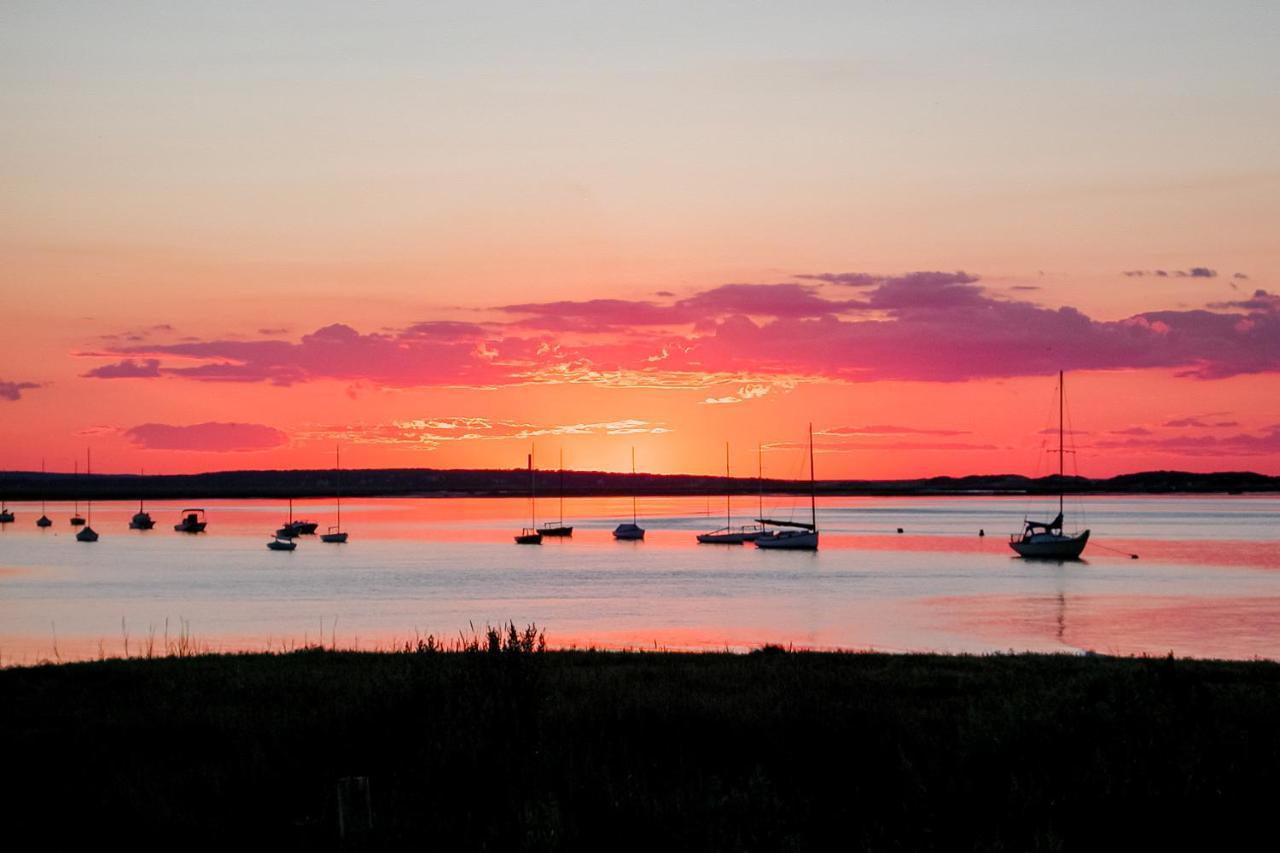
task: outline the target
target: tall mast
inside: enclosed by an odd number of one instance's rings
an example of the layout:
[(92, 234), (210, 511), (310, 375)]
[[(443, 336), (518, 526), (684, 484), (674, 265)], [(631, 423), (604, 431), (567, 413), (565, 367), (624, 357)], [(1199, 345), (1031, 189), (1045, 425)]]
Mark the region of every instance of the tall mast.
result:
[(809, 427), (809, 447), (811, 482), (811, 524), (816, 532), (816, 484), (814, 468), (814, 459), (813, 440), (812, 425), (810, 422)]
[[(139, 507), (138, 513), (143, 513), (143, 498), (140, 492)], [(145, 469), (140, 467), (140, 478), (145, 476)], [(140, 487), (145, 488), (141, 482), (139, 482)]]
[(531, 451), (528, 455), (528, 468), (530, 476), (530, 501), (531, 523), (531, 528), (536, 529), (535, 498), (535, 486), (533, 466), (533, 453), (531, 447)]
[(1059, 504), (1059, 515), (1063, 514), (1064, 492), (1064, 441), (1063, 420), (1064, 398), (1064, 375), (1061, 369), (1059, 375), (1059, 471), (1060, 497)]
[(726, 528), (731, 526), (730, 496), (731, 480), (730, 473), (729, 450), (729, 445), (726, 441)]
[(762, 445), (758, 443), (758, 518), (763, 517), (763, 487), (762, 464)]
[(75, 516), (79, 517), (79, 504), (78, 500), (79, 486), (80, 484), (78, 476), (78, 458), (73, 461), (74, 471), (74, 486), (76, 487), (75, 508), (74, 512)]
[(340, 455), (340, 445), (336, 444), (335, 447), (336, 481), (337, 501), (337, 526), (339, 531), (341, 531), (341, 478)]
[(635, 479), (636, 473), (635, 450), (634, 445), (631, 450), (632, 461), (633, 489), (633, 527), (637, 522), (636, 499), (636, 483)]
[(563, 527), (564, 485), (563, 452), (563, 446), (559, 451), (559, 504), (560, 526)]
[(47, 490), (47, 482), (44, 476), (45, 472), (45, 460), (42, 456), (42, 469), (41, 467), (42, 475), (41, 481), (42, 499), (42, 516), (46, 516), (45, 507), (45, 494)]
[[(87, 515), (89, 527), (91, 526), (92, 512), (92, 489), (90, 493), (87, 506)], [(91, 477), (91, 448), (86, 448), (87, 460), (87, 464), (86, 471), (87, 477)]]

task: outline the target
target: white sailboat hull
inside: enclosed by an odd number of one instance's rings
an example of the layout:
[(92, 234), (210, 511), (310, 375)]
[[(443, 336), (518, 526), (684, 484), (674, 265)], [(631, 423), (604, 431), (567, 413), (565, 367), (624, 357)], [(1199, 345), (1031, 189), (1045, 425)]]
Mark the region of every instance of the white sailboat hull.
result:
[(1010, 538), (1010, 547), (1023, 558), (1054, 559), (1077, 559), (1085, 548), (1090, 534), (1090, 530), (1086, 530), (1077, 536), (1068, 536), (1052, 533), (1040, 533), (1029, 536)]
[(798, 530), (784, 530), (760, 536), (754, 540), (757, 548), (765, 549), (794, 550), (818, 550), (819, 536), (818, 531)]

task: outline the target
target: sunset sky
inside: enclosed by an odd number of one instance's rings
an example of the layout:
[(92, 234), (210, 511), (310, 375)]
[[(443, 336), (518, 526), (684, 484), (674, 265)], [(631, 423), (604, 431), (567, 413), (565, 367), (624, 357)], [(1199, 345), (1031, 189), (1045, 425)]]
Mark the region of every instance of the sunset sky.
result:
[(4, 3), (0, 23), (0, 468), (66, 470), (92, 446), (95, 470), (165, 472), (331, 465), (335, 443), (350, 467), (521, 467), (532, 443), (543, 466), (627, 470), (633, 445), (642, 471), (720, 472), (728, 440), (736, 473), (753, 476), (760, 443), (767, 475), (801, 475), (806, 423), (815, 424), (819, 478), (1047, 471), (1057, 369), (1064, 369), (1080, 474), (1096, 476), (1156, 468), (1280, 471), (1280, 5), (1249, 2), (320, 3)]

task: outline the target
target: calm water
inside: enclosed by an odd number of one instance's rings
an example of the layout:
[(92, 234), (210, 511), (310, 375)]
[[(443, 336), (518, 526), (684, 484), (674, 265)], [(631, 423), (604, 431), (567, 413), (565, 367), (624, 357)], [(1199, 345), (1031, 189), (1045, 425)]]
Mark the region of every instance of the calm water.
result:
[[(527, 521), (525, 500), (380, 499), (344, 502), (343, 521), (352, 538), (347, 545), (327, 545), (307, 536), (293, 553), (269, 552), (264, 543), (285, 516), (284, 505), (266, 501), (207, 501), (209, 531), (196, 537), (173, 532), (182, 503), (148, 505), (158, 527), (145, 533), (126, 529), (136, 503), (94, 504), (93, 525), (103, 538), (96, 545), (75, 542), (68, 505), (49, 505), (54, 528), (36, 529), (39, 505), (16, 504), (17, 522), (0, 527), (0, 662), (11, 664), (122, 653), (126, 637), (135, 655), (153, 633), (157, 649), (183, 629), (207, 649), (280, 649), (318, 640), (359, 648), (389, 647), (428, 633), (446, 637), (505, 620), (544, 625), (551, 645), (746, 649), (768, 641), (805, 647), (982, 652), (1012, 649), (1243, 658), (1280, 656), (1280, 498), (1219, 497), (1088, 498), (1078, 504), (1094, 534), (1083, 562), (1060, 565), (1015, 560), (1004, 542), (1030, 505), (1025, 498), (845, 498), (820, 501), (821, 552), (764, 552), (749, 546), (698, 546), (692, 534), (721, 525), (723, 503), (696, 499), (642, 499), (640, 511), (649, 536), (643, 543), (615, 543), (609, 532), (631, 509), (630, 499), (567, 500), (566, 521), (576, 526), (573, 538), (517, 547), (510, 538)], [(331, 524), (333, 505), (323, 501), (296, 504), (295, 515)], [(791, 499), (766, 499), (771, 514), (792, 512)], [(754, 501), (742, 499), (743, 514), (754, 511)]]

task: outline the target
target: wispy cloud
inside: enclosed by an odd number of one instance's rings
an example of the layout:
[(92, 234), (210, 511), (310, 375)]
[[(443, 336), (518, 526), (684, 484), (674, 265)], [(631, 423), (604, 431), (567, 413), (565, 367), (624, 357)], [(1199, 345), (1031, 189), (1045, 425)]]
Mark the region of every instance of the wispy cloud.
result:
[(296, 436), (301, 439), (341, 440), (353, 444), (402, 445), (431, 450), (449, 443), (480, 441), (526, 441), (542, 437), (597, 436), (619, 436), (645, 434), (660, 435), (672, 432), (665, 424), (638, 419), (562, 424), (538, 424), (473, 416), (447, 416), (403, 419), (384, 424), (361, 424), (345, 426), (320, 426), (301, 431)]
[(1137, 269), (1124, 271), (1123, 275), (1130, 277), (1185, 278), (1215, 278), (1218, 274), (1216, 270), (1201, 265), (1183, 270), (1166, 270), (1162, 269), (1150, 270)]

